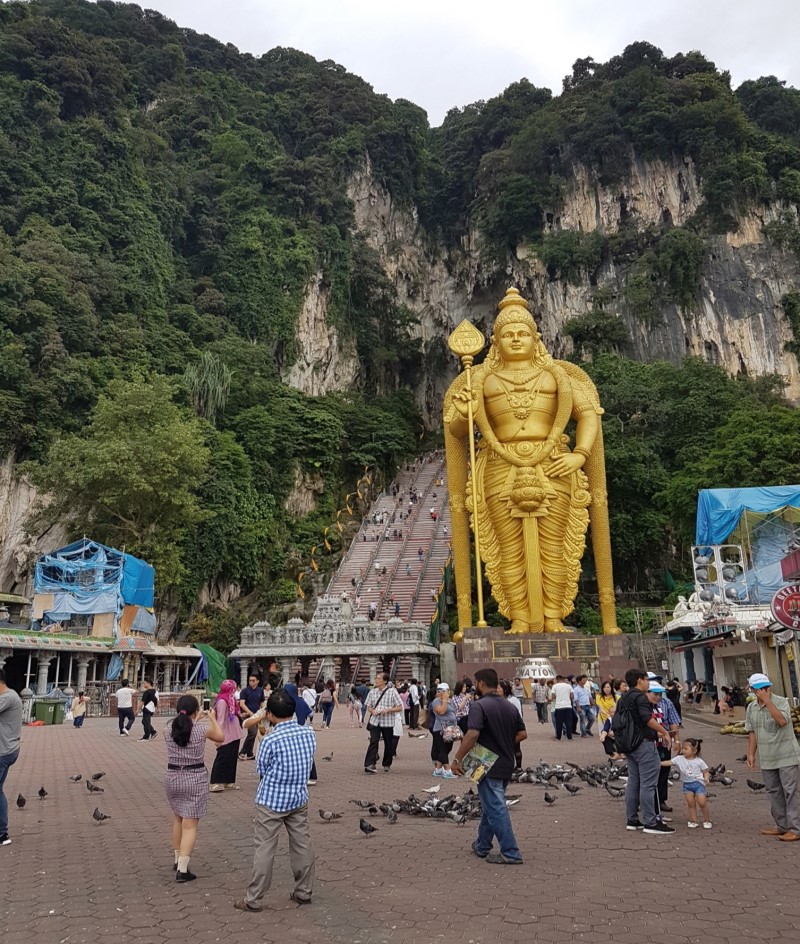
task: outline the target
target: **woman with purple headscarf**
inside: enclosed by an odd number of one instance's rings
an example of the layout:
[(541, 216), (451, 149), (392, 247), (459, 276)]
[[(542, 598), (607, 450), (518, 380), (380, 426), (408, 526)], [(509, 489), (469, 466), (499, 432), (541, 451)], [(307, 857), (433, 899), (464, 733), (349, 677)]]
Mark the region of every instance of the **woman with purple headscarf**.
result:
[(222, 683), (213, 708), (214, 713), (224, 736), (222, 742), (218, 744), (217, 751), (210, 777), (210, 792), (221, 792), (227, 789), (238, 789), (235, 783), (241, 734), (241, 729), (238, 718), (239, 706), (235, 697), (236, 683), (229, 679)]

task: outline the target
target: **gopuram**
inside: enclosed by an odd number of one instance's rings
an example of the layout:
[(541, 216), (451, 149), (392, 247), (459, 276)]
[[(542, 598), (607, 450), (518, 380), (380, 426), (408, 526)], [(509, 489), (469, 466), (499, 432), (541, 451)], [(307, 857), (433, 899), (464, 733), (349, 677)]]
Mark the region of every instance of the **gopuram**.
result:
[[(574, 364), (553, 359), (544, 346), (526, 301), (511, 287), (500, 303), (486, 360), (474, 367), (474, 359), (486, 345), (482, 334), (466, 320), (450, 336), (449, 348), (461, 358), (464, 369), (446, 392), (443, 414), (459, 627), (459, 661), (468, 669), (487, 660), (514, 663), (530, 657), (546, 657), (561, 665), (621, 667), (628, 655), (616, 618), (600, 403), (597, 391), (587, 374)], [(576, 633), (563, 624), (574, 608), (588, 529), (590, 525), (604, 637), (599, 639)], [(507, 632), (486, 626), (481, 585), (484, 569), (500, 612), (511, 624)], [(474, 539), (477, 622), (473, 617), (472, 543)], [(566, 430), (574, 421), (574, 442)]]

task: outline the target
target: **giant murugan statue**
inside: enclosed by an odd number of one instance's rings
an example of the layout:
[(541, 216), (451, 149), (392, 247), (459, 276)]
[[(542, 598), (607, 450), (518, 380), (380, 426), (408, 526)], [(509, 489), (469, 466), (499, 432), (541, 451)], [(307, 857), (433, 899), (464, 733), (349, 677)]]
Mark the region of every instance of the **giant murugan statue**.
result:
[[(600, 404), (595, 386), (585, 372), (573, 364), (553, 359), (545, 348), (525, 300), (512, 287), (500, 303), (487, 358), (472, 369), (473, 356), (486, 345), (482, 335), (466, 321), (451, 335), (450, 348), (461, 356), (466, 369), (448, 389), (444, 403), (444, 426), (459, 623), (461, 631), (472, 624), (470, 524), (475, 537), (479, 593), (479, 626), (483, 620), (480, 569), (482, 561), (501, 613), (511, 621), (510, 633), (565, 632), (563, 620), (573, 611), (588, 527), (590, 522), (604, 633), (620, 633), (616, 623)], [(573, 447), (565, 428), (575, 420)]]

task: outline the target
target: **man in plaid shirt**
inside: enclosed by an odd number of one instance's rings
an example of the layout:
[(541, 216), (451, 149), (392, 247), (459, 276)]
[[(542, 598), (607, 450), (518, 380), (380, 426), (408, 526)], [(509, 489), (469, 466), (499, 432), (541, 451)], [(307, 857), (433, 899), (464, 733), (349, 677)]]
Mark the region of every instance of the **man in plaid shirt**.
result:
[(312, 728), (298, 725), (295, 716), (296, 705), (292, 696), (283, 689), (271, 693), (266, 706), (266, 718), (275, 727), (262, 741), (258, 753), (256, 768), (261, 778), (256, 797), (253, 874), (245, 898), (236, 901), (233, 906), (242, 911), (263, 911), (262, 898), (271, 885), (273, 867), (281, 825), (285, 826), (288, 836), (290, 865), (295, 879), (295, 888), (290, 898), (299, 904), (310, 904), (313, 888), (315, 858), (308, 827), (308, 781), (317, 739)]
[(396, 689), (389, 685), (389, 673), (380, 673), (376, 678), (376, 685), (368, 694), (365, 705), (368, 717), (367, 726), (370, 736), (370, 741), (364, 763), (366, 773), (375, 775), (378, 756), (378, 745), (382, 737), (384, 743), (383, 770), (388, 774), (393, 761), (395, 745), (393, 733), (396, 713), (403, 711), (402, 701)]

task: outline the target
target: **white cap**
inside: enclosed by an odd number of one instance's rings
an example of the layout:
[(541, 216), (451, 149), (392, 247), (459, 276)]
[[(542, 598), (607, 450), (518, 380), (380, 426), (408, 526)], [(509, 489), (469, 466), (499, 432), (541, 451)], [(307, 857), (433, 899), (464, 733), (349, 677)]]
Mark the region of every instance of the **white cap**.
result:
[(748, 684), (751, 689), (756, 690), (773, 686), (767, 675), (761, 673), (757, 673), (750, 676), (748, 680)]
[(443, 682), (438, 684), (436, 690), (439, 691), (449, 691), (449, 687), (448, 683)]

